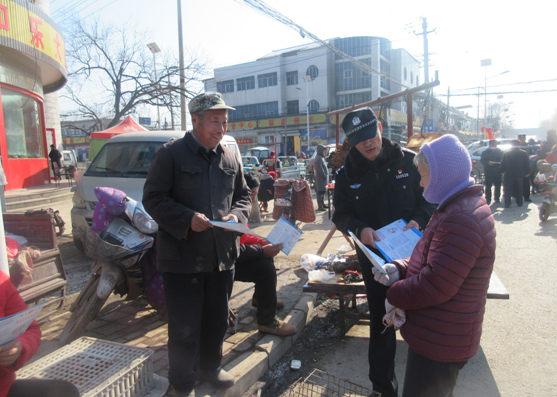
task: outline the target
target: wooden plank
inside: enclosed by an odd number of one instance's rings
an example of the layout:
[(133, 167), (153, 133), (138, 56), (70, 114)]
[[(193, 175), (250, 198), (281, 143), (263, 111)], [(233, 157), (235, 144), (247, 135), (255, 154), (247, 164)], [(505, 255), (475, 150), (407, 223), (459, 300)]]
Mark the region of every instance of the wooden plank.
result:
[[(342, 293), (357, 294), (366, 294), (365, 286), (363, 282), (351, 284), (346, 284), (338, 283), (340, 276), (338, 274), (326, 283), (308, 282), (303, 288), (303, 292), (337, 293), (338, 294)], [(490, 280), (490, 284), (487, 293), (487, 299), (509, 299), (509, 293), (501, 281), (493, 271)]]

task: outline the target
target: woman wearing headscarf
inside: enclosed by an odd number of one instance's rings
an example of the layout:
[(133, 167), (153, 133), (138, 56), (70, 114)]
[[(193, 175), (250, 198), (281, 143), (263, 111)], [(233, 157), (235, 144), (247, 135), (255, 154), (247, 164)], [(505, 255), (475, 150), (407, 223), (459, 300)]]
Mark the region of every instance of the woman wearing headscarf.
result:
[(402, 337), (409, 345), (403, 396), (451, 396), (460, 370), (476, 353), (479, 347), (488, 287), (495, 257), (496, 237), (493, 217), (482, 194), (483, 188), (470, 178), (471, 160), (465, 147), (452, 135), (446, 135), (430, 143), (424, 144), (414, 160), (421, 176), (421, 185), (424, 189), (424, 198), (431, 203), (437, 203), (438, 207), (410, 257), (384, 266), (387, 276), (374, 271), (376, 280), (390, 287), (387, 293), (386, 307), (388, 313), (385, 319), (389, 323), (389, 312), (398, 314), (406, 318), (400, 329)]

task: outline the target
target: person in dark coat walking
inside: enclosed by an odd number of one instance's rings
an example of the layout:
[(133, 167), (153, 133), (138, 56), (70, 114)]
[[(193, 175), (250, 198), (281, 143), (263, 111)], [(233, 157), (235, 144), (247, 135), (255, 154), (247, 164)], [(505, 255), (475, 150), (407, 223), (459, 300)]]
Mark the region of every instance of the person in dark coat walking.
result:
[[(409, 345), (403, 393), (402, 397), (452, 396), (459, 372), (479, 349), (487, 292), (495, 258), (496, 244), (495, 224), (491, 211), (482, 195), (482, 187), (474, 184), (474, 180), (470, 177), (471, 159), (465, 147), (452, 135), (446, 135), (429, 143), (424, 144), (415, 159), (421, 176), (421, 184), (424, 188), (424, 197), (430, 202), (440, 204), (409, 258), (396, 260), (383, 266), (388, 275), (382, 275), (374, 269), (375, 279), (389, 287), (386, 305), (406, 320), (400, 327), (400, 334)], [(385, 321), (390, 324), (389, 315)]]
[(485, 181), (485, 196), (488, 205), (491, 204), (492, 194), (492, 186), (494, 186), (494, 199), (496, 204), (500, 202), (501, 185), (502, 179), (500, 169), (500, 165), (503, 153), (503, 151), (497, 147), (497, 140), (494, 139), (489, 141), (489, 148), (483, 151), (481, 158), (481, 162), (484, 167)]
[(327, 190), (328, 172), (327, 166), (325, 160), (326, 152), (326, 148), (322, 145), (318, 145), (316, 149), (317, 152), (314, 163), (315, 183), (315, 189), (317, 197), (318, 211), (324, 211), (329, 207), (324, 204), (324, 196)]
[[(520, 143), (519, 148), (526, 152), (529, 158), (533, 154), (533, 150), (531, 146), (526, 142), (526, 134), (519, 134), (518, 139)], [(523, 197), (525, 202), (533, 202), (530, 198), (530, 190), (531, 186), (530, 181), (530, 176), (526, 176), (523, 181)]]
[(228, 301), (232, 292), (234, 276), (234, 264), (240, 252), (238, 233), (212, 226), (211, 220), (240, 222), (246, 225), (251, 205), (249, 190), (244, 179), (240, 160), (232, 150), (220, 144), (226, 132), (228, 123), (227, 109), (234, 109), (226, 105), (221, 94), (216, 92), (208, 92), (194, 97), (189, 104), (193, 127), (183, 138), (166, 143), (155, 154), (144, 185), (143, 202), (146, 210), (159, 225), (157, 244), (157, 269), (162, 272), (168, 315), (168, 337), (169, 381), (177, 395), (188, 395), (194, 388), (197, 378), (206, 381), (218, 388), (228, 388), (234, 385), (236, 379), (221, 368), (223, 342), (228, 326)]
[[(420, 185), (420, 176), (413, 162), (416, 153), (402, 148), (399, 144), (382, 137), (382, 126), (371, 108), (365, 108), (347, 113), (342, 124), (350, 148), (344, 163), (337, 173), (334, 198), (335, 211), (332, 220), (339, 230), (345, 234), (350, 230), (377, 255), (382, 256), (374, 244), (380, 239), (375, 231), (401, 218), (408, 223), (405, 230), (411, 227), (418, 229), (425, 228), (436, 206), (427, 202), (423, 195), (423, 190)], [(363, 252), (356, 246), (357, 254), (365, 284), (370, 313), (369, 376), (375, 392), (382, 393), (382, 397), (393, 397), (398, 395), (398, 384), (394, 370), (394, 361), (396, 350), (396, 333), (392, 327), (384, 331), (382, 319), (385, 314), (385, 300), (387, 288), (375, 280), (371, 270), (372, 265)]]
[(503, 154), (500, 169), (501, 173), (503, 173), (504, 199), (504, 204), (505, 208), (509, 208), (511, 204), (511, 197), (514, 196), (519, 207), (523, 206), (523, 184), (524, 178), (529, 176), (530, 166), (529, 159), (527, 153), (519, 148), (520, 144), (519, 140), (514, 140), (511, 142), (512, 148)]
[(51, 162), (51, 165), (55, 178), (59, 178), (60, 176), (61, 164), (61, 160), (62, 156), (59, 150), (57, 149), (56, 149), (55, 145), (51, 144), (50, 146), (51, 150), (49, 153), (49, 158)]

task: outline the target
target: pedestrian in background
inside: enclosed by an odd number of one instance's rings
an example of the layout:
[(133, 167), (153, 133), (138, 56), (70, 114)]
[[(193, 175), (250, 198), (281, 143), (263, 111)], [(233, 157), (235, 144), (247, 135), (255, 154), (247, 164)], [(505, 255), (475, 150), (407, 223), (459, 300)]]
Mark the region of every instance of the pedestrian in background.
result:
[(61, 162), (62, 155), (58, 149), (56, 149), (55, 145), (51, 144), (50, 147), (51, 149), (49, 153), (49, 158), (51, 162), (51, 165), (53, 172), (55, 178), (60, 178)]
[[(530, 171), (528, 176), (524, 178), (523, 183), (523, 197), (525, 202), (533, 202), (530, 198), (530, 191), (531, 187), (530, 180)], [(529, 158), (533, 153), (533, 148), (527, 144), (526, 139), (526, 134), (519, 134), (518, 139), (520, 143), (519, 147), (526, 152)], [(529, 163), (530, 165), (530, 160)]]
[(388, 287), (386, 305), (393, 310), (404, 310), (406, 319), (400, 328), (400, 334), (409, 345), (403, 393), (402, 397), (452, 396), (459, 372), (479, 350), (487, 292), (495, 258), (496, 246), (494, 220), (491, 211), (482, 195), (482, 187), (474, 184), (474, 180), (470, 177), (471, 159), (465, 147), (452, 135), (446, 135), (429, 143), (424, 144), (415, 159), (421, 176), (421, 182), (426, 200), (439, 205), (409, 258), (394, 261), (383, 266), (388, 275), (383, 275), (374, 269), (375, 279)]
[(485, 188), (485, 195), (488, 206), (491, 204), (492, 194), (492, 185), (494, 188), (494, 197), (495, 203), (500, 203), (501, 183), (502, 179), (500, 169), (500, 165), (503, 153), (502, 150), (497, 147), (498, 141), (494, 139), (489, 141), (489, 148), (483, 151), (481, 158), (481, 162), (484, 167), (485, 181), (484, 180)]
[[(424, 197), (417, 167), (412, 163), (416, 153), (403, 148), (397, 143), (382, 137), (382, 127), (371, 107), (350, 112), (345, 117), (342, 124), (350, 149), (345, 157), (344, 166), (337, 172), (334, 199), (335, 211), (332, 220), (339, 230), (345, 234), (350, 230), (377, 255), (382, 256), (374, 242), (380, 240), (375, 231), (401, 218), (408, 223), (404, 230), (425, 228), (435, 208), (434, 204), (428, 203)], [(393, 397), (398, 395), (398, 384), (394, 370), (394, 361), (396, 350), (396, 333), (392, 326), (385, 330), (382, 320), (385, 313), (385, 300), (387, 288), (375, 280), (371, 270), (372, 264), (360, 248), (355, 246), (365, 284), (370, 316), (370, 336), (368, 356), (369, 364), (369, 378), (373, 384), (373, 390), (385, 397)]]
[(525, 178), (529, 176), (530, 168), (529, 158), (525, 151), (520, 149), (520, 141), (516, 140), (512, 140), (511, 143), (512, 147), (503, 154), (501, 164), (500, 170), (503, 175), (504, 199), (504, 204), (505, 208), (509, 208), (511, 204), (511, 197), (515, 197), (516, 202), (519, 207), (522, 207), (524, 199), (523, 198), (523, 182)]
[(315, 183), (315, 188), (317, 199), (318, 211), (324, 211), (329, 207), (324, 204), (324, 196), (326, 192), (327, 188), (328, 176), (328, 169), (325, 160), (326, 152), (326, 148), (322, 145), (318, 145), (316, 149), (317, 152), (314, 163)]
[(546, 134), (546, 140), (541, 147), (539, 155), (540, 159), (545, 159), (545, 158), (549, 153), (555, 144), (557, 144), (557, 134), (556, 130), (551, 129), (553, 130), (548, 130)]
[(183, 138), (166, 143), (155, 154), (144, 185), (143, 202), (146, 210), (159, 225), (157, 244), (157, 269), (162, 272), (168, 312), (168, 335), (169, 381), (174, 390), (174, 395), (189, 395), (194, 388), (197, 379), (201, 379), (220, 389), (233, 386), (236, 379), (221, 368), (223, 341), (228, 328), (229, 300), (232, 291), (234, 276), (234, 265), (239, 252), (239, 239), (237, 234), (222, 228), (214, 228), (209, 220), (232, 221), (246, 224), (251, 206), (249, 191), (243, 176), (242, 166), (234, 151), (220, 144), (227, 130), (228, 118), (227, 109), (235, 109), (226, 105), (220, 93), (208, 92), (194, 97), (189, 104), (193, 127)]

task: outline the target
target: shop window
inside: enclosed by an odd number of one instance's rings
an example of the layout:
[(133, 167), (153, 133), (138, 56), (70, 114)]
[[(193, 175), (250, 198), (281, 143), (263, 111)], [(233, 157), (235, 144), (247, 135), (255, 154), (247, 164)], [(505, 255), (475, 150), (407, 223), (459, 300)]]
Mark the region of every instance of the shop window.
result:
[(287, 84), (288, 86), (293, 85), (297, 85), (298, 83), (298, 71), (292, 71), (290, 72), (286, 72), (286, 76)]
[(241, 78), (237, 79), (237, 90), (239, 91), (250, 90), (255, 89), (255, 79), (254, 75), (249, 77)]
[(1, 91), (7, 146), (8, 157), (13, 159), (44, 158), (44, 142), (43, 129), (41, 121), (41, 106), (38, 101), (28, 95), (2, 87)]
[(261, 75), (258, 75), (258, 87), (261, 88), (273, 86), (277, 86), (277, 74), (275, 71), (274, 73), (270, 73)]
[(319, 73), (319, 69), (315, 66), (313, 65), (309, 67), (306, 72), (306, 75), (311, 77), (311, 80), (315, 80), (318, 77)]
[(217, 82), (217, 91), (224, 94), (225, 93), (235, 92), (234, 91), (234, 80), (226, 80), (228, 81)]
[(312, 113), (317, 113), (319, 110), (319, 102), (315, 100), (311, 100), (309, 103), (309, 112)]

